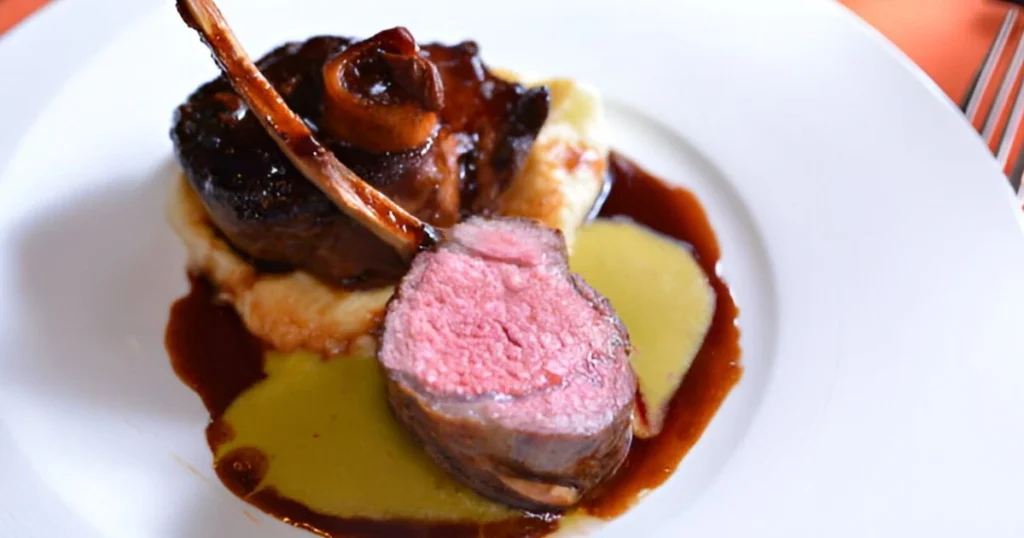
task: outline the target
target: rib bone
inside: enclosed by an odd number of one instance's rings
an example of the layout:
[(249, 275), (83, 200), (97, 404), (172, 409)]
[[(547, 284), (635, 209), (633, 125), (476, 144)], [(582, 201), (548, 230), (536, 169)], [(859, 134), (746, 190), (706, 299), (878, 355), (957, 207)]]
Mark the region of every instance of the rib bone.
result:
[(258, 69), (241, 46), (220, 11), (212, 0), (177, 0), (177, 8), (184, 22), (197, 31), (210, 50), (225, 76), (284, 153), (302, 174), (326, 194), (339, 208), (408, 258), (439, 239), (437, 231), (428, 224), (418, 219), (364, 181), (337, 159), (334, 154), (321, 144), (302, 120), (289, 108), (280, 95)]

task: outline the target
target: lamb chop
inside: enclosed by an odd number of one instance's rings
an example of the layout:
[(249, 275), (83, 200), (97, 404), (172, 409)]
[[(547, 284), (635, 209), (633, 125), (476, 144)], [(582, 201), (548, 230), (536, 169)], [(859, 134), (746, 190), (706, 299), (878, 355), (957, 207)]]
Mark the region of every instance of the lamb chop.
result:
[[(181, 16), (206, 42), (232, 85), (289, 161), (333, 202), (412, 265), (386, 311), (378, 359), (386, 375), (390, 403), (397, 417), (440, 465), (485, 497), (519, 508), (538, 511), (561, 510), (573, 505), (621, 465), (632, 439), (631, 421), (636, 380), (628, 361), (631, 346), (627, 332), (608, 302), (568, 268), (565, 242), (559, 232), (524, 219), (474, 217), (443, 230), (423, 222), (358, 177), (335, 157), (287, 105), (247, 56), (211, 0), (177, 0)], [(406, 85), (420, 89), (416, 103), (403, 113), (421, 135), (448, 90), (439, 88), (428, 62), (411, 41), (396, 61), (408, 66)], [(360, 137), (363, 129), (393, 130), (396, 126), (364, 114), (335, 132), (339, 137)], [(415, 144), (415, 139), (376, 133), (372, 136), (381, 146)], [(330, 104), (339, 121), (351, 117), (352, 101)]]
[[(317, 140), (351, 170), (419, 219), (445, 228), (471, 214), (488, 214), (520, 168), (548, 114), (549, 94), (543, 87), (529, 89), (494, 76), (481, 62), (478, 47), (471, 41), (452, 46), (433, 44), (420, 47), (406, 29), (394, 28), (359, 42), (344, 37), (320, 36), (278, 47), (258, 61), (258, 68), (294, 113), (315, 133)], [(408, 269), (407, 259), (333, 204), (281, 151), (224, 75), (200, 87), (178, 108), (171, 134), (174, 146), (189, 181), (217, 228), (236, 250), (262, 270), (301, 269), (330, 284), (346, 288), (373, 287), (396, 282)]]

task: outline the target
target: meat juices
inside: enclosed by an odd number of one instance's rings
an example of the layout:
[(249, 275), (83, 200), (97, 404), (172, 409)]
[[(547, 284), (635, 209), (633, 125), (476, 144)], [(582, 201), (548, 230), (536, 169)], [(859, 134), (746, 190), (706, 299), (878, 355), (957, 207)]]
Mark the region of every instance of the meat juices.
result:
[(628, 360), (631, 347), (627, 332), (608, 302), (568, 269), (566, 248), (561, 233), (525, 220), (472, 218), (454, 227), (443, 244), (417, 256), (388, 307), (378, 357), (388, 379), (389, 402), (398, 417), (423, 444), (434, 459), (456, 477), (490, 499), (527, 510), (544, 511), (567, 509), (620, 466), (629, 449), (636, 380)]

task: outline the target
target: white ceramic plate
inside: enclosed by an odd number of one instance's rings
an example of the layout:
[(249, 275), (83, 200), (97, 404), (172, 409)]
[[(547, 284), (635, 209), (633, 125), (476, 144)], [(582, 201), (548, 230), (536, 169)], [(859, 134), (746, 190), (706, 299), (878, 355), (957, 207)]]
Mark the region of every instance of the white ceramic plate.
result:
[[(724, 249), (722, 269), (740, 304), (746, 373), (702, 439), (669, 482), (601, 531), (601, 536), (1021, 536), (1024, 532), (1024, 330), (1024, 235), (1010, 189), (976, 136), (944, 97), (893, 48), (835, 4), (820, 2), (560, 2), (528, 0), (492, 5), (469, 1), (394, 1), (385, 6), (328, 0), (301, 3), (235, 0), (222, 7), (254, 56), (285, 40), (325, 33), (365, 36), (384, 27), (407, 24), (421, 40), (477, 39), (489, 64), (538, 74), (572, 76), (594, 84), (606, 95), (617, 146), (654, 171), (695, 190), (706, 206)], [(207, 416), (198, 399), (173, 375), (161, 339), (170, 303), (186, 290), (182, 250), (164, 222), (163, 200), (173, 166), (168, 131), (172, 110), (197, 84), (216, 74), (207, 52), (166, 2), (134, 2), (120, 11), (92, 0), (59, 3), (0, 43), (4, 104), (0, 160), (9, 157), (0, 188), (0, 535), (121, 538), (286, 537), (306, 534), (259, 514), (224, 490), (214, 476), (202, 433)]]

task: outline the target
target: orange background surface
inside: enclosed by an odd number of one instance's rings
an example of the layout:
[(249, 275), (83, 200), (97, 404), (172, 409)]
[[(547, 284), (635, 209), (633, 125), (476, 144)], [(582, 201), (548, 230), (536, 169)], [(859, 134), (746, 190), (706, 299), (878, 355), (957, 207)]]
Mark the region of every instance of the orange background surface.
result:
[(847, 0), (843, 3), (887, 36), (931, 76), (956, 102), (960, 102), (976, 70), (982, 62), (1007, 10), (1007, 4), (993, 0)]
[(0, 0), (0, 34), (17, 24), (22, 19), (27, 16), (46, 3), (46, 0)]
[[(882, 32), (928, 73), (955, 102), (961, 102), (973, 76), (981, 62), (997, 31), (1007, 10), (1007, 4), (994, 0), (841, 0), (845, 5)], [(12, 27), (47, 2), (47, 0), (0, 0), (0, 34)], [(1013, 46), (1020, 30), (1022, 16), (1009, 46)], [(978, 116), (983, 116), (986, 111), (984, 106)], [(991, 84), (994, 95), (996, 84)]]

